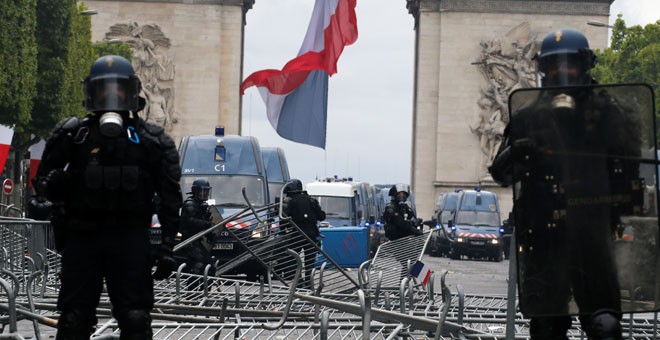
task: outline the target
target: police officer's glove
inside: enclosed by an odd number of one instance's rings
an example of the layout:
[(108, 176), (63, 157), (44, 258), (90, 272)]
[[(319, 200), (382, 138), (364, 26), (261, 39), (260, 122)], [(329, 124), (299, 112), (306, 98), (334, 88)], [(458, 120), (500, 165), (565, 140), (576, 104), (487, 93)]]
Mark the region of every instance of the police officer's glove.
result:
[(67, 191), (69, 190), (68, 185), (70, 175), (62, 169), (53, 169), (47, 174), (45, 181), (46, 196), (51, 202), (56, 203), (61, 203), (65, 201)]
[(522, 164), (527, 163), (536, 159), (540, 153), (540, 151), (535, 143), (531, 140), (527, 138), (522, 138), (513, 142), (512, 147), (511, 145), (512, 160), (518, 164)]
[(153, 275), (153, 279), (160, 280), (168, 278), (172, 272), (176, 269), (176, 260), (174, 259), (172, 242), (163, 241), (159, 246), (157, 253), (156, 264), (156, 270)]

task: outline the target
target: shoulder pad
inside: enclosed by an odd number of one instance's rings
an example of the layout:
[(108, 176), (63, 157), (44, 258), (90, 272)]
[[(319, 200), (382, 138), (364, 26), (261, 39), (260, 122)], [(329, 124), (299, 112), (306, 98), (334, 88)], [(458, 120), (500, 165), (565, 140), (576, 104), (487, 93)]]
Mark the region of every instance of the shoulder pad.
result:
[(151, 134), (155, 136), (157, 136), (163, 133), (165, 129), (161, 126), (152, 122), (144, 121), (144, 128)]
[(53, 140), (59, 138), (60, 136), (69, 134), (73, 135), (74, 132), (77, 131), (81, 124), (79, 117), (70, 117), (60, 120), (53, 129), (49, 138), (49, 140)]
[(66, 132), (71, 132), (77, 130), (80, 126), (81, 123), (79, 118), (77, 117), (70, 117), (63, 122), (62, 129)]

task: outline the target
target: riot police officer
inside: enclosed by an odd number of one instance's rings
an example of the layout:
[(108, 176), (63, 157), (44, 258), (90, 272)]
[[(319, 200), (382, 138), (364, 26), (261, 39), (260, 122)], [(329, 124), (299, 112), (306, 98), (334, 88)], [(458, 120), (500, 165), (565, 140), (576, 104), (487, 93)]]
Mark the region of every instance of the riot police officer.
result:
[(314, 266), (317, 253), (316, 247), (320, 246), (319, 240), (320, 232), (317, 222), (325, 220), (326, 216), (319, 203), (315, 198), (309, 196), (307, 192), (303, 190), (302, 182), (297, 179), (292, 179), (283, 187), (283, 192), (286, 196), (283, 203), (284, 214), (292, 219), (293, 223), (298, 226), (307, 237), (315, 244), (303, 247), (305, 252), (304, 261), (304, 281), (302, 286), (309, 287), (311, 282), (311, 273)]
[[(184, 202), (181, 211), (181, 226), (182, 240), (187, 239), (201, 231), (205, 230), (213, 226), (211, 219), (211, 215), (207, 201), (210, 195), (212, 189), (209, 183), (206, 179), (200, 178), (193, 182), (189, 196)], [(203, 275), (205, 267), (210, 264), (212, 265), (209, 275), (214, 275), (213, 260), (210, 251), (211, 245), (213, 241), (213, 233), (209, 233), (206, 237), (197, 240), (184, 248), (184, 253), (186, 257), (186, 261), (189, 267), (188, 272), (199, 275)]]
[(414, 213), (408, 203), (409, 191), (408, 185), (402, 184), (397, 184), (390, 187), (389, 194), (391, 201), (387, 204), (383, 215), (383, 219), (385, 223), (385, 227), (386, 237), (391, 241), (410, 236), (422, 235), (422, 231), (416, 228), (419, 223)]
[[(144, 106), (144, 99), (139, 97), (141, 85), (130, 62), (121, 56), (108, 55), (96, 60), (91, 66), (89, 75), (84, 81), (86, 110), (91, 113), (82, 119), (76, 117), (65, 119), (57, 124), (47, 142), (34, 184), (38, 194), (46, 197), (56, 205), (51, 222), (55, 230), (57, 246), (62, 252), (61, 287), (57, 304), (60, 311), (57, 340), (89, 339), (96, 322), (96, 309), (103, 287), (104, 279), (113, 308), (112, 312), (121, 330), (121, 339), (152, 339), (150, 310), (153, 306), (153, 279), (167, 278), (176, 265), (172, 252), (175, 236), (179, 227), (179, 212), (182, 198), (179, 186), (180, 173), (179, 158), (174, 142), (160, 126), (145, 121), (136, 115)], [(150, 242), (148, 232), (153, 210), (153, 198), (156, 193), (160, 200), (158, 215), (162, 228), (162, 240), (156, 261), (156, 270), (152, 278), (151, 269), (154, 263), (150, 255)]]
[[(610, 202), (613, 198), (613, 173), (632, 179), (638, 177), (638, 167), (624, 161), (584, 155), (633, 155), (640, 150), (639, 133), (627, 135), (624, 126), (635, 126), (634, 120), (622, 113), (615, 101), (602, 91), (595, 95), (587, 85), (594, 83), (589, 73), (596, 61), (584, 35), (574, 29), (561, 29), (550, 33), (543, 39), (540, 51), (536, 57), (542, 89), (528, 97), (512, 95), (509, 104), (512, 109), (510, 122), (505, 131), (505, 140), (489, 170), (495, 180), (505, 186), (514, 184), (514, 213), (516, 224), (515, 236), (519, 271), (518, 281), (521, 311), (531, 319), (530, 334), (533, 339), (564, 339), (571, 324), (570, 314), (579, 314), (582, 327), (590, 338), (621, 338), (620, 317), (620, 293), (614, 261), (612, 236), (621, 212)], [(579, 312), (575, 312), (570, 301), (577, 305)]]

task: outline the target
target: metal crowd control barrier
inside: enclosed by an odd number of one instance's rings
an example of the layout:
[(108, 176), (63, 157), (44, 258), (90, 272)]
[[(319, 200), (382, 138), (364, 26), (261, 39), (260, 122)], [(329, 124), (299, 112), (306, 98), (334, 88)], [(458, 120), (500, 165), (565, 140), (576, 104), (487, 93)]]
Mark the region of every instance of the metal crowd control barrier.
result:
[[(431, 231), (428, 231), (418, 236), (410, 236), (395, 240), (386, 242), (380, 245), (373, 259), (366, 264), (367, 268), (361, 268), (361, 276), (371, 288), (379, 287), (383, 289), (398, 289), (402, 280), (410, 275), (411, 269), (415, 262), (422, 259), (426, 247), (431, 236)], [(365, 269), (369, 275), (364, 275)]]
[[(304, 253), (321, 250), (293, 224), (285, 219), (276, 224), (258, 217), (261, 211), (248, 209), (221, 223), (253, 221), (251, 231), (266, 233), (260, 243), (236, 234), (248, 254), (273, 270), (258, 283), (221, 277), (183, 273), (183, 265), (167, 279), (155, 282), (155, 304), (152, 314), (154, 339), (394, 339), (403, 338), (426, 339), (505, 339), (507, 302), (506, 296), (467, 295), (459, 284), (453, 293), (444, 283), (447, 271), (435, 273), (426, 287), (407, 276), (409, 261), (420, 259), (428, 234), (383, 244), (373, 259), (358, 271), (346, 271), (331, 264), (315, 264), (313, 285), (300, 288), (296, 286), (304, 272)], [(3, 331), (0, 338), (41, 337), (48, 331), (54, 332), (57, 316), (56, 299), (59, 283), (55, 277), (46, 273), (50, 266), (57, 267), (59, 260), (47, 261), (40, 253), (51, 254), (47, 224), (29, 220), (1, 219), (0, 224), (1, 242), (3, 249), (0, 278), (3, 289), (0, 296), (0, 321)], [(651, 339), (657, 335), (657, 314), (647, 315), (623, 316), (624, 338)], [(96, 314), (100, 321), (92, 339), (118, 339), (120, 331), (111, 314), (111, 306), (107, 293), (103, 291)], [(513, 333), (516, 339), (528, 339), (528, 321), (516, 312)], [(382, 274), (392, 263), (396, 253), (407, 263), (404, 274), (400, 260), (392, 274)], [(575, 320), (568, 336), (571, 340), (584, 338)], [(440, 282), (440, 291), (432, 291), (436, 280)], [(410, 253), (404, 248), (415, 248)]]

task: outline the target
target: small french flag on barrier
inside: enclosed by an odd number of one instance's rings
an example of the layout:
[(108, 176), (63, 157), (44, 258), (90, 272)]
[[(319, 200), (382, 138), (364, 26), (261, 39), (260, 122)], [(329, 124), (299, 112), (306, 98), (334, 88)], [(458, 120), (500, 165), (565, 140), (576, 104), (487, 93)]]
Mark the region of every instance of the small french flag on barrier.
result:
[(411, 276), (416, 278), (418, 282), (420, 282), (424, 285), (426, 285), (430, 277), (432, 272), (431, 268), (422, 262), (418, 260), (417, 260), (415, 264), (412, 266), (411, 272)]

